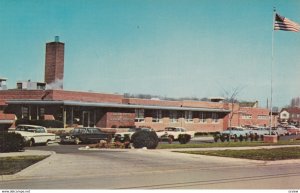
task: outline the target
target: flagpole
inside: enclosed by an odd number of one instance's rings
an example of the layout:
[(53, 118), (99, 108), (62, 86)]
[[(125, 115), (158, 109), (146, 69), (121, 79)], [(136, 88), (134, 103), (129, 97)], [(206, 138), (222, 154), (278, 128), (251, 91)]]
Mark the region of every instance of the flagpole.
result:
[(277, 8), (273, 7), (273, 19), (272, 23), (273, 21), (272, 36), (272, 51), (271, 72), (271, 89), (270, 93), (271, 91), (270, 104), (270, 122), (269, 135), (271, 135), (271, 131), (273, 123), (273, 115), (272, 110), (273, 106), (272, 102), (273, 104), (273, 73), (274, 57), (274, 35), (275, 17), (276, 9)]

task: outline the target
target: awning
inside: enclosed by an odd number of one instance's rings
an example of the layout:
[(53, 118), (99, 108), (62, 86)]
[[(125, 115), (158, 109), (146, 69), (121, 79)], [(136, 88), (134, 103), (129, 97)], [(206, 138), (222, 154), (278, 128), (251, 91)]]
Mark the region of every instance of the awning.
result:
[(70, 106), (91, 107), (115, 108), (119, 108), (138, 109), (143, 109), (164, 110), (173, 110), (186, 111), (213, 112), (230, 113), (231, 111), (226, 109), (220, 108), (212, 108), (190, 107), (184, 107), (170, 106), (148, 105), (130, 104), (114, 103), (110, 103), (88, 102), (76, 101), (64, 100), (9, 100), (5, 102), (9, 105), (55, 105)]

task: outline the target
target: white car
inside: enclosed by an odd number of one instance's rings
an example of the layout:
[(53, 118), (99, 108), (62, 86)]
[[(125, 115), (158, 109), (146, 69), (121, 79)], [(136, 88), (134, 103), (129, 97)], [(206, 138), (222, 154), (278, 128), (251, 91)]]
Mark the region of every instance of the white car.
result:
[(120, 137), (119, 141), (120, 140), (123, 142), (125, 140), (125, 136), (126, 136), (130, 137), (128, 138), (131, 139), (131, 136), (137, 131), (144, 130), (149, 131), (153, 131), (153, 129), (144, 127), (140, 127), (142, 128), (130, 128), (126, 131), (116, 132), (114, 136), (116, 137), (114, 138), (119, 137)]
[(164, 131), (160, 131), (156, 132), (158, 137), (162, 139), (172, 138), (172, 140), (178, 140), (180, 134), (186, 134), (191, 136), (192, 139), (195, 135), (195, 131), (186, 131), (188, 130), (182, 127), (166, 127)]
[(265, 135), (269, 135), (270, 131), (269, 128), (263, 127), (257, 127), (259, 128), (254, 128), (251, 130), (250, 131), (249, 135), (250, 133), (260, 135), (258, 136)]
[(25, 125), (21, 124), (17, 126), (15, 130), (15, 133), (19, 133), (25, 140), (29, 146), (33, 146), (35, 144), (43, 144), (47, 145), (49, 142), (57, 140), (56, 139), (56, 135), (51, 133), (48, 133), (46, 128), (41, 126), (31, 125)]

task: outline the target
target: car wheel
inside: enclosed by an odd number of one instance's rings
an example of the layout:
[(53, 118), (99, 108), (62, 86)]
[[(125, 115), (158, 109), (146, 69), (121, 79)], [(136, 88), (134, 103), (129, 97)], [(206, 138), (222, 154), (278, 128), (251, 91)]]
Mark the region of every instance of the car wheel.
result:
[(32, 140), (29, 140), (28, 145), (30, 147), (32, 147), (34, 144), (34, 139), (30, 139)]
[(43, 145), (48, 146), (50, 141), (51, 140), (46, 140), (48, 141)]
[(80, 142), (79, 138), (77, 136), (75, 139), (75, 143), (77, 146)]
[(174, 137), (173, 136), (169, 136), (168, 139), (168, 143), (171, 144), (172, 144), (173, 140), (174, 142)]

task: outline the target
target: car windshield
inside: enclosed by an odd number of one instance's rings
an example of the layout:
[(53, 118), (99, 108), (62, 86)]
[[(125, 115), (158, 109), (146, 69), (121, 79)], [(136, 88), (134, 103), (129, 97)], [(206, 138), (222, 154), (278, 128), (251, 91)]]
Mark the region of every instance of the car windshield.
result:
[(35, 129), (37, 130), (34, 132), (39, 133), (45, 133), (46, 132), (44, 128), (40, 127)]
[(72, 131), (70, 132), (73, 134), (90, 134), (101, 133), (101, 131), (97, 128), (76, 128)]
[(36, 132), (36, 129), (38, 128), (27, 126), (17, 126), (16, 131), (21, 131), (32, 132)]
[(87, 133), (93, 134), (97, 133), (101, 133), (99, 129), (97, 128), (87, 128)]
[(167, 131), (175, 131), (176, 129), (177, 128), (168, 127), (164, 129)]

